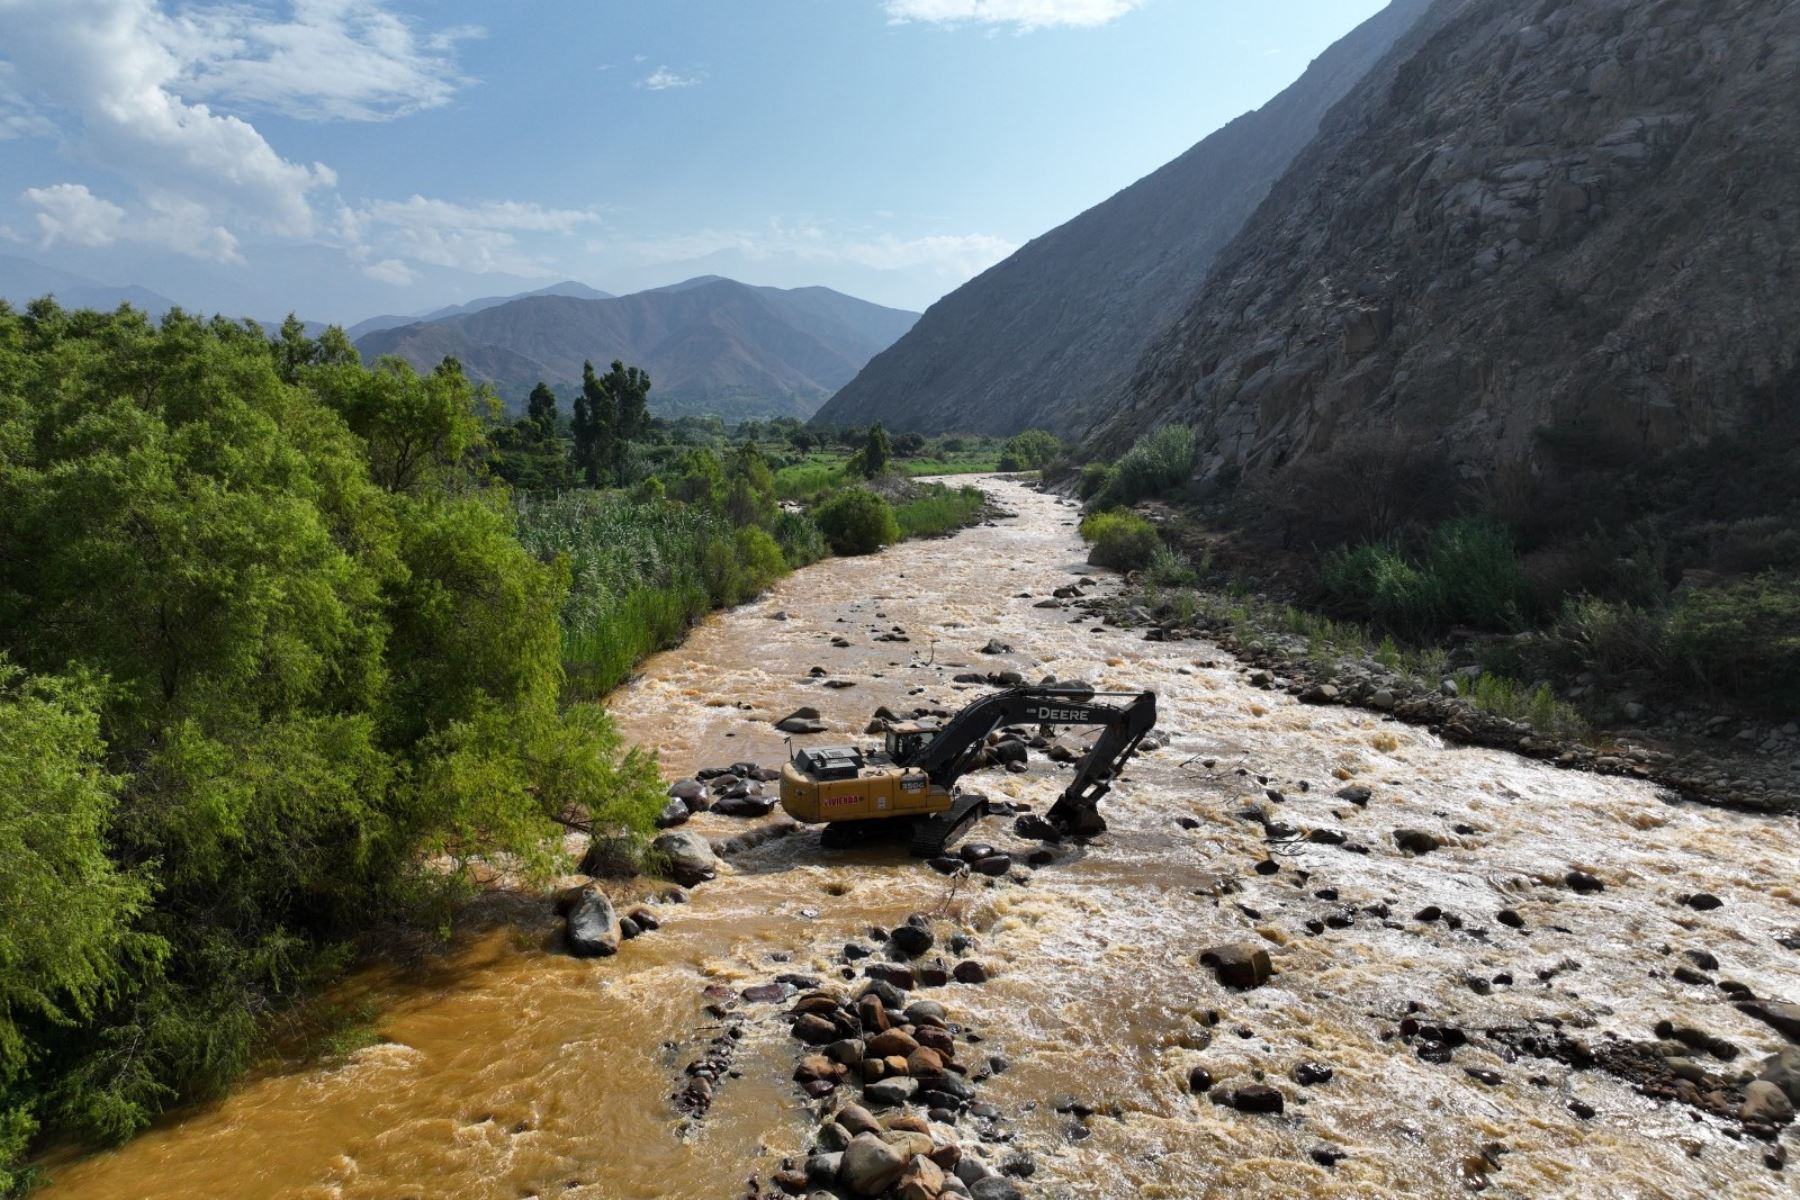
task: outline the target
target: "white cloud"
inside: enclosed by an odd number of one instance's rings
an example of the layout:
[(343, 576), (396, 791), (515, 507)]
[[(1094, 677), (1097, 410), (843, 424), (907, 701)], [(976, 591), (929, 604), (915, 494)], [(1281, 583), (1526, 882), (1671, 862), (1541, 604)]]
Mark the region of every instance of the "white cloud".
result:
[(892, 23), (921, 22), (946, 25), (971, 23), (989, 25), (1011, 25), (1026, 31), (1051, 27), (1094, 27), (1107, 24), (1143, 6), (1148, 0), (885, 0), (884, 8)]
[(307, 193), (333, 186), (336, 176), (324, 165), (292, 163), (279, 155), (253, 126), (236, 117), (213, 112), (206, 104), (189, 102), (176, 91), (192, 48), (186, 27), (164, 16), (149, 0), (0, 0), (0, 43), (11, 61), (15, 80), (44, 113), (52, 117), (73, 148), (131, 182), (143, 197), (179, 198), (283, 234), (306, 236), (314, 224)]
[(379, 121), (445, 105), (468, 83), (456, 64), (454, 52), (459, 41), (484, 35), (478, 27), (461, 26), (424, 34), (376, 0), (293, 0), (288, 20), (269, 20), (256, 11), (235, 5), (185, 11), (179, 23), (188, 56), (180, 82), (187, 94), (273, 110), (296, 118)]
[(683, 75), (670, 70), (667, 66), (660, 66), (636, 85), (643, 89), (656, 91), (696, 86), (702, 81), (699, 75)]
[(226, 229), (213, 223), (205, 207), (177, 196), (153, 195), (135, 212), (98, 196), (83, 184), (67, 183), (25, 190), (20, 200), (31, 208), (45, 248), (63, 242), (87, 246), (103, 246), (118, 241), (134, 241), (163, 246), (194, 257), (242, 264), (235, 237)]
[(400, 259), (388, 258), (364, 267), (363, 272), (366, 276), (377, 281), (401, 287), (411, 286), (417, 279), (417, 274)]
[(485, 274), (505, 274), (533, 278), (556, 274), (556, 263), (521, 245), (520, 235), (543, 234), (568, 235), (599, 218), (587, 210), (554, 209), (513, 201), (460, 204), (416, 195), (405, 201), (375, 201), (358, 207), (342, 206), (337, 218), (337, 232), (356, 260), (373, 263), (363, 271), (385, 282), (397, 282), (413, 262)]
[(47, 247), (61, 241), (86, 246), (103, 246), (116, 240), (126, 217), (125, 209), (93, 194), (85, 185), (64, 183), (44, 188), (27, 189), (19, 199), (35, 209), (34, 217)]
[(776, 221), (763, 230), (709, 230), (605, 245), (591, 244), (590, 251), (621, 249), (651, 264), (685, 262), (729, 251), (753, 261), (787, 257), (804, 261), (849, 264), (887, 271), (923, 270), (935, 276), (961, 283), (1015, 252), (1017, 244), (987, 234), (931, 235), (911, 238), (859, 230), (832, 230), (815, 223), (792, 224)]
[(447, 103), (466, 82), (454, 67), (454, 48), (480, 31), (461, 26), (427, 33), (389, 11), (387, 0), (290, 0), (280, 18), (246, 2), (175, 6), (174, 0), (0, 0), (0, 136), (57, 136), (70, 157), (100, 167), (127, 185), (129, 195), (108, 201), (78, 183), (35, 188), (28, 198), (45, 239), (105, 238), (155, 243), (197, 257), (240, 263), (237, 231), (250, 230), (279, 237), (308, 238), (319, 233), (314, 197), (335, 190), (337, 175), (325, 164), (293, 161), (279, 153), (249, 120), (213, 105), (270, 109), (301, 119), (383, 120)]

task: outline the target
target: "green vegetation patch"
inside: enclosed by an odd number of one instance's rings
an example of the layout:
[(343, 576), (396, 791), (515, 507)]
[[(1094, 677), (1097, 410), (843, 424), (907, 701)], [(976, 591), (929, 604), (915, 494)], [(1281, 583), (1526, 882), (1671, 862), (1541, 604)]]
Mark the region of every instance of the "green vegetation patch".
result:
[(894, 511), (902, 538), (942, 537), (975, 523), (986, 506), (986, 494), (976, 487), (952, 488), (943, 484), (931, 484), (924, 489), (922, 494), (899, 505)]
[(1138, 515), (1124, 511), (1112, 511), (1088, 515), (1081, 521), (1080, 535), (1092, 545), (1088, 560), (1095, 565), (1125, 572), (1146, 568), (1154, 560), (1162, 544), (1154, 525)]
[(255, 326), (170, 315), (155, 327), (134, 311), (70, 313), (41, 301), (22, 314), (0, 304), (0, 764), (0, 1173), (15, 1183), (18, 1153), (36, 1124), (108, 1140), (129, 1135), (171, 1104), (217, 1092), (249, 1061), (272, 1015), (346, 958), (346, 946), (373, 921), (441, 915), (472, 857), (498, 855), (523, 875), (549, 876), (560, 864), (562, 817), (583, 816), (629, 844), (646, 840), (663, 796), (654, 758), (625, 750), (599, 708), (563, 708), (562, 617), (571, 595), (570, 559), (536, 557), (520, 543), (512, 501), (487, 478), (493, 401), (450, 362), (423, 376), (392, 359), (366, 368), (338, 330), (309, 340), (293, 321), (273, 343)]
[(834, 553), (841, 555), (859, 555), (873, 553), (901, 538), (901, 530), (893, 508), (881, 497), (863, 488), (851, 488), (838, 493), (816, 509), (812, 516)]

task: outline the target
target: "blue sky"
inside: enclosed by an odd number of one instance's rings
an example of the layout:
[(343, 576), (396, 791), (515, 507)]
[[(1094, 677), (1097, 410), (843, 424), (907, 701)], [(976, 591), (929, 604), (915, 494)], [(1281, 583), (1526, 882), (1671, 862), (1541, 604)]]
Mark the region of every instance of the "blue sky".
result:
[(819, 283), (897, 307), (921, 308), (1016, 248), (1161, 165), (1234, 116), (1260, 105), (1298, 76), (1310, 59), (1381, 7), (1383, 0), (517, 0), (284, 0), (268, 3), (155, 0), (0, 0), (0, 250), (115, 284), (142, 283), (192, 307), (267, 317), (287, 311), (338, 322), (527, 289), (569, 277), (618, 293), (710, 272), (783, 287)]

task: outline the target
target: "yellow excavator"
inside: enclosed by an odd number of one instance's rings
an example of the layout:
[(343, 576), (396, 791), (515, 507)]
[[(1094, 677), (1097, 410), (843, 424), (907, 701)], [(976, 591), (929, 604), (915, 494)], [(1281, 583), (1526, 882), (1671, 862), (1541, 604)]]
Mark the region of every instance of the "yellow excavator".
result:
[(918, 857), (938, 856), (988, 811), (984, 797), (957, 793), (956, 784), (974, 765), (990, 734), (1006, 725), (1103, 726), (1103, 733), (1075, 766), (1075, 777), (1048, 813), (1048, 824), (1059, 834), (1089, 837), (1106, 829), (1097, 805), (1156, 720), (1156, 697), (1154, 692), (1110, 693), (1055, 687), (1016, 687), (974, 700), (939, 729), (912, 723), (889, 725), (880, 749), (849, 746), (809, 748), (796, 752), (782, 770), (780, 803), (797, 822), (826, 824), (821, 841), (828, 847), (849, 845), (875, 830), (877, 823), (904, 820), (911, 824), (911, 851)]

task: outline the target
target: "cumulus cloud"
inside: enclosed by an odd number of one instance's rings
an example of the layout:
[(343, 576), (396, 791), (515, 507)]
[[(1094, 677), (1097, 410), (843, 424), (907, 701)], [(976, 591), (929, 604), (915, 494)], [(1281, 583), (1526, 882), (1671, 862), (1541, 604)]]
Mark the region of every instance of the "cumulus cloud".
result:
[(359, 261), (369, 261), (363, 272), (386, 282), (400, 282), (404, 270), (410, 283), (410, 262), (487, 274), (505, 274), (533, 278), (555, 274), (555, 264), (521, 244), (520, 234), (571, 234), (598, 217), (588, 210), (556, 209), (515, 201), (462, 204), (415, 195), (404, 201), (376, 201), (354, 207), (346, 205), (339, 210), (335, 231)]
[(64, 242), (87, 246), (103, 246), (118, 241), (133, 241), (159, 245), (195, 257), (242, 264), (235, 237), (228, 230), (213, 223), (206, 207), (174, 195), (151, 195), (135, 213), (94, 193), (84, 184), (66, 183), (24, 190), (19, 199), (31, 209), (45, 248)]
[(644, 89), (656, 91), (696, 86), (702, 81), (698, 75), (685, 75), (674, 72), (666, 66), (660, 66), (639, 82), (637, 86)]
[(1143, 6), (1148, 0), (885, 0), (884, 8), (893, 23), (921, 22), (945, 25), (965, 24), (1008, 25), (1027, 31), (1050, 27), (1094, 27), (1107, 24)]
[(8, 55), (16, 82), (52, 118), (73, 148), (131, 182), (144, 198), (160, 197), (165, 205), (180, 200), (230, 214), (282, 234), (307, 235), (314, 225), (307, 193), (333, 186), (336, 176), (324, 165), (291, 162), (279, 155), (251, 124), (185, 99), (177, 90), (192, 51), (182, 25), (164, 16), (149, 0), (0, 0), (0, 44)]
[(153, 242), (192, 256), (240, 263), (236, 230), (302, 239), (319, 234), (315, 197), (334, 191), (338, 178), (328, 166), (285, 158), (251, 122), (230, 109), (264, 109), (303, 119), (382, 120), (445, 104), (465, 82), (453, 62), (456, 45), (479, 32), (464, 26), (426, 33), (390, 11), (385, 0), (291, 0), (280, 17), (248, 4), (220, 3), (175, 7), (160, 0), (0, 0), (0, 136), (55, 135), (72, 158), (98, 166), (126, 185), (128, 196), (102, 200), (81, 183), (34, 188), (27, 199), (45, 239), (70, 241), (96, 237)]
[(46, 247), (61, 241), (86, 246), (106, 246), (116, 240), (126, 217), (125, 209), (93, 194), (85, 185), (64, 183), (44, 188), (27, 189), (19, 198), (35, 210), (34, 217)]

